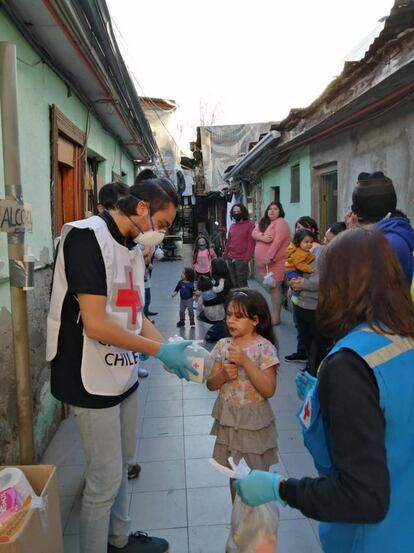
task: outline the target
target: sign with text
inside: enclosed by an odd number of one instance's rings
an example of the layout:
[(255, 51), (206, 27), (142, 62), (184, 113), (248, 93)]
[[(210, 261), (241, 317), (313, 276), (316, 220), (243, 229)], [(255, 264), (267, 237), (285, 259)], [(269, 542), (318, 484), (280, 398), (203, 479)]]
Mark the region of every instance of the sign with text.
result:
[(0, 200), (0, 232), (32, 232), (32, 212), (31, 205), (25, 202), (23, 203), (10, 199)]

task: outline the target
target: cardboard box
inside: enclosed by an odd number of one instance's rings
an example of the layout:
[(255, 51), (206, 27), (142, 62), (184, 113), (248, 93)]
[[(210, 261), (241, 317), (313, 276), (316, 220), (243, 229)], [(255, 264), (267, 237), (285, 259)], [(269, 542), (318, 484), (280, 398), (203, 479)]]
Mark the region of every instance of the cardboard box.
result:
[(36, 494), (45, 499), (46, 509), (42, 514), (36, 509), (30, 509), (25, 512), (20, 523), (10, 541), (6, 543), (0, 543), (0, 553), (63, 553), (63, 544), (57, 476), (56, 468), (52, 465), (29, 465), (25, 466), (18, 466), (25, 474)]

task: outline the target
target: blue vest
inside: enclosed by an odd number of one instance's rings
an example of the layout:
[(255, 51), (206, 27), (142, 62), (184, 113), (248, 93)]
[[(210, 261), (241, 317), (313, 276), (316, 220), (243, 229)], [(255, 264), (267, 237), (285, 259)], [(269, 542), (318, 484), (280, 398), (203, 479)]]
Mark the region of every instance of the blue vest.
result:
[[(384, 520), (376, 524), (321, 523), (319, 531), (322, 545), (325, 553), (414, 553), (414, 339), (376, 333), (366, 325), (359, 325), (333, 347), (328, 356), (332, 355), (342, 349), (349, 349), (362, 358), (373, 371), (378, 385), (380, 405), (384, 415), (386, 424), (385, 443), (387, 454), (387, 464), (390, 475), (391, 493), (389, 510)], [(336, 471), (333, 461), (330, 434), (321, 415), (318, 396), (318, 382), (305, 399), (297, 415), (302, 427), (305, 445), (313, 457), (316, 467), (321, 475), (329, 475)]]

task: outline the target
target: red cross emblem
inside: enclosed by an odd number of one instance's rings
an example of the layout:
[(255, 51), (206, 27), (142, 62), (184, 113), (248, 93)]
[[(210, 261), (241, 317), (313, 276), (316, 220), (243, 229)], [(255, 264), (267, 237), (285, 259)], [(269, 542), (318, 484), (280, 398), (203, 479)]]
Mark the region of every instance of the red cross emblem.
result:
[(135, 329), (137, 321), (137, 314), (140, 309), (142, 309), (142, 302), (141, 300), (138, 286), (134, 286), (133, 279), (133, 274), (131, 268), (127, 267), (125, 268), (126, 278), (126, 282), (124, 283), (114, 285), (113, 296), (113, 307), (114, 311), (128, 312), (128, 328)]
[(310, 416), (310, 408), (309, 401), (307, 401), (304, 407), (303, 418), (304, 423)]

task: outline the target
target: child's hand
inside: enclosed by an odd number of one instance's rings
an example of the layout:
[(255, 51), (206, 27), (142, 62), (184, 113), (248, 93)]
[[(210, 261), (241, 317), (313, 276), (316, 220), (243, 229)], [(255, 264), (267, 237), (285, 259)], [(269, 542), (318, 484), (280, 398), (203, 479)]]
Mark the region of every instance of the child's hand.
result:
[(244, 365), (247, 359), (246, 355), (241, 348), (238, 347), (233, 345), (230, 345), (228, 351), (228, 360), (232, 363), (236, 364), (237, 366), (244, 367)]
[(292, 279), (289, 284), (294, 291), (302, 291), (304, 283), (304, 278), (302, 277), (299, 277)]
[(345, 214), (344, 221), (346, 225), (347, 229), (353, 228), (357, 226), (358, 226), (358, 217), (351, 211), (350, 211)]
[(238, 375), (238, 370), (236, 365), (232, 363), (224, 363), (223, 366), (223, 371), (227, 382), (228, 381), (229, 381), (237, 379)]

